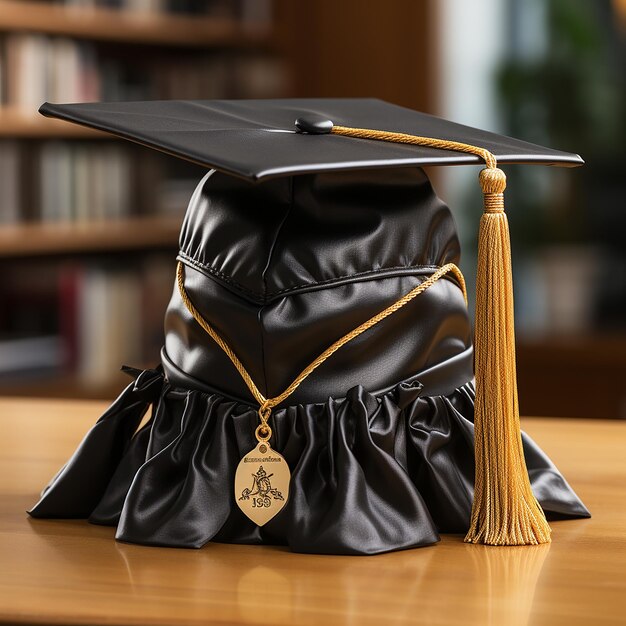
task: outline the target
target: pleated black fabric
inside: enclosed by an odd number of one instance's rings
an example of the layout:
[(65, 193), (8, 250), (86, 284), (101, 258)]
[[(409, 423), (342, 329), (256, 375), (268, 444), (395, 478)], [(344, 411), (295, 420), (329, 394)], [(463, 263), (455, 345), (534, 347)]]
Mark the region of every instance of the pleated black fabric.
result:
[[(330, 398), (325, 403), (289, 406), (272, 415), (273, 445), (288, 461), (292, 476), (287, 506), (263, 528), (256, 527), (235, 505), (234, 471), (241, 457), (255, 445), (254, 432), (258, 418), (255, 408), (215, 393), (171, 387), (159, 369), (142, 372), (90, 431), (68, 464), (54, 479), (30, 513), (34, 517), (89, 518), (93, 523), (116, 525), (118, 540), (149, 545), (197, 548), (212, 540), (221, 542), (286, 544), (298, 553), (369, 554), (436, 543), (441, 532), (464, 533), (468, 526), (473, 490), (473, 385), (469, 382), (447, 396), (425, 396), (418, 380), (402, 383), (378, 397), (356, 385), (343, 399)], [(530, 438), (524, 434), (524, 448), (533, 489), (548, 516), (586, 517), (590, 514), (555, 467)], [(153, 417), (142, 429), (134, 431), (151, 402), (155, 405)]]

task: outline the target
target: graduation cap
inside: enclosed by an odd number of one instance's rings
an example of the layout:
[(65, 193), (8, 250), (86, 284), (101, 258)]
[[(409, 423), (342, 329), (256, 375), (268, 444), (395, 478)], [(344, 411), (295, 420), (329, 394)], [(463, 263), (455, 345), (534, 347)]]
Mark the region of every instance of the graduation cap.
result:
[[(166, 316), (166, 337), (161, 371), (142, 372), (106, 415), (30, 513), (35, 516), (89, 516), (94, 522), (118, 524), (118, 539), (163, 545), (200, 545), (209, 540), (286, 542), (299, 551), (369, 553), (436, 542), (438, 531), (467, 532), (467, 542), (501, 545), (545, 543), (551, 536), (543, 510), (563, 516), (588, 516), (588, 512), (549, 460), (520, 430), (516, 382), (510, 244), (503, 195), (507, 180), (499, 164), (514, 163), (577, 166), (581, 157), (457, 124), (374, 99), (290, 99), (278, 100), (170, 101), (42, 105), (41, 113), (95, 128), (212, 169), (193, 194), (182, 229), (176, 288)], [(433, 193), (421, 165), (482, 164), (479, 178), (485, 201), (479, 236), (475, 337), (476, 396), (474, 409), (471, 338), (463, 278), (458, 267), (458, 240), (449, 211)], [(78, 470), (94, 464), (90, 454), (105, 429), (112, 429), (138, 397), (156, 404), (148, 447), (138, 434), (116, 449), (129, 449), (101, 475), (99, 489), (86, 488)], [(233, 480), (235, 501), (249, 519), (232, 510)], [(68, 493), (83, 493), (81, 506)], [(199, 515), (200, 500), (211, 509)], [(474, 438), (475, 452), (465, 446)]]
[[(462, 125), (375, 99), (311, 99), (119, 102), (60, 105), (45, 103), (39, 108), (42, 114), (101, 130), (186, 160), (236, 176), (258, 181), (270, 177), (342, 170), (357, 170), (436, 165), (480, 164), (484, 162), (479, 154), (420, 144), (410, 147), (403, 143), (362, 141), (350, 141), (331, 129), (338, 126), (385, 130), (410, 135), (420, 135), (477, 146), (493, 154), (498, 163), (530, 163), (547, 165), (576, 166), (584, 164), (579, 156)], [(313, 135), (304, 140), (298, 131)]]

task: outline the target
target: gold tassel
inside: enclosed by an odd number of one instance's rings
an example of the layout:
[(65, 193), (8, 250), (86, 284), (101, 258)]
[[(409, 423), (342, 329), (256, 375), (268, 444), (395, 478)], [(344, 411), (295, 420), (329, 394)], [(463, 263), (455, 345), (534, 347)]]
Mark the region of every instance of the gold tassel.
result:
[(510, 240), (508, 223), (504, 208), (503, 192), (506, 186), (506, 177), (503, 171), (495, 167), (487, 167), (480, 172), (480, 182), (484, 195), (484, 212), (480, 222), (476, 286), (475, 357), (476, 387), (475, 426), (475, 491), (470, 526), (465, 542), (495, 545), (521, 545), (549, 543), (551, 531), (544, 514), (532, 491), (523, 453), (517, 391), (515, 352), (513, 295)]

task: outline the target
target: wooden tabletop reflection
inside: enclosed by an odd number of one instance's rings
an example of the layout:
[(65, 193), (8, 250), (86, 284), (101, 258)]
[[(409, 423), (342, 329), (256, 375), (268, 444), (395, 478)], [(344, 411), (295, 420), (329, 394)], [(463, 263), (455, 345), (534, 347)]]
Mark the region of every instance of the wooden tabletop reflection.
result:
[(372, 557), (343, 557), (293, 554), (284, 548), (211, 544), (200, 550), (149, 548), (115, 542), (113, 528), (94, 526), (81, 521), (30, 520), (24, 512), (35, 500), (37, 492), (60, 466), (104, 407), (103, 403), (0, 399), (0, 622), (12, 624), (249, 624), (253, 625), (408, 624), (454, 624), (492, 626), (625, 624), (626, 612), (626, 423), (605, 421), (525, 419), (523, 425), (561, 469), (592, 512), (593, 519), (553, 522), (553, 544), (526, 548), (493, 548), (463, 544), (461, 536), (444, 536), (439, 545)]

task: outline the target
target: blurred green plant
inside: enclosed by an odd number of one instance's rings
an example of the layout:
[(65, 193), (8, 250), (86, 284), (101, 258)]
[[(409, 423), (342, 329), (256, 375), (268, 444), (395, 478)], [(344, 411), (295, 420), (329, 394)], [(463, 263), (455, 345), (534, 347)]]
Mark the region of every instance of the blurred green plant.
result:
[(626, 159), (626, 58), (624, 40), (610, 0), (525, 0), (525, 2), (541, 2), (545, 11), (547, 26), (545, 51), (538, 55), (513, 48), (497, 72), (496, 83), (508, 132), (515, 136), (561, 149), (581, 153), (587, 164), (582, 174), (564, 173), (543, 168), (510, 168), (512, 204), (516, 209), (511, 216), (513, 236), (528, 249), (546, 244), (588, 242), (591, 230), (589, 208), (584, 200), (596, 194), (589, 188), (602, 183), (603, 177), (614, 176), (616, 163), (623, 164)]

